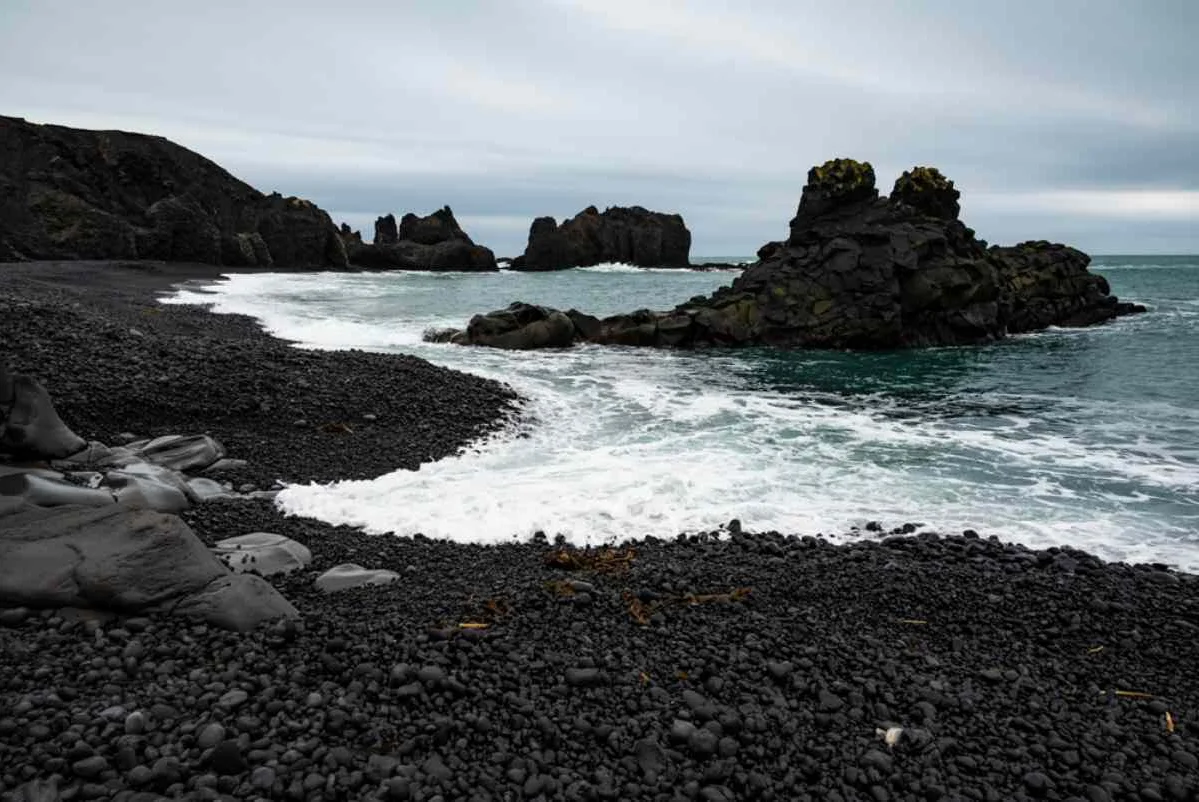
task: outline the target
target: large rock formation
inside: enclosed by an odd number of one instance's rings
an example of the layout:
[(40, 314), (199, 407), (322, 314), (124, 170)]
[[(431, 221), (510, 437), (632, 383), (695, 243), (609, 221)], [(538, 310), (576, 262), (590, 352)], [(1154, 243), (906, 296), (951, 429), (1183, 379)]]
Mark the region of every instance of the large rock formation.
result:
[(155, 259), (237, 266), (322, 267), (344, 268), (347, 262), (341, 238), (328, 215), (307, 200), (260, 192), (200, 155), (160, 137), (114, 131), (92, 131), (29, 123), (22, 119), (0, 116), (0, 261), (26, 259)]
[[(1088, 272), (1089, 256), (1070, 247), (1042, 242), (990, 248), (959, 220), (958, 190), (937, 169), (918, 167), (900, 175), (889, 198), (879, 198), (871, 165), (840, 158), (811, 169), (788, 240), (763, 245), (758, 259), (728, 286), (664, 312), (644, 310), (599, 320), (585, 315), (522, 305), (477, 317), (461, 332), (440, 332), (435, 337), (457, 343), (525, 348), (563, 345), (566, 338), (559, 324), (561, 315), (574, 325), (572, 340), (608, 344), (691, 347), (751, 345), (832, 348), (879, 349), (980, 343), (1050, 326), (1084, 326), (1145, 309), (1116, 300), (1103, 277)], [(556, 337), (541, 336), (552, 323)]]
[(115, 505), (97, 508), (65, 506), (51, 509), (29, 506), (1, 519), (4, 533), (0, 534), (0, 604), (27, 607), (73, 607), (130, 612), (161, 611), (200, 619), (228, 629), (244, 631), (275, 618), (298, 616), (297, 610), (261, 577), (231, 574), (179, 518), (152, 511)]
[(224, 456), (224, 446), (206, 435), (166, 436), (114, 448), (81, 439), (59, 418), (45, 388), (25, 374), (11, 374), (0, 364), (0, 613), (6, 607), (75, 607), (132, 612), (158, 611), (196, 618), (240, 632), (277, 617), (296, 617), (296, 609), (258, 576), (233, 576), (174, 514), (211, 498), (234, 495), (227, 488), (208, 478), (187, 478), (180, 472), (210, 468)]
[(393, 214), (388, 214), (376, 219), (373, 244), (363, 243), (360, 235), (343, 225), (341, 235), (350, 263), (356, 266), (374, 269), (398, 269), (444, 271), (492, 271), (497, 269), (495, 255), (490, 249), (475, 244), (459, 225), (448, 205), (426, 217), (420, 217), (412, 213), (405, 214), (398, 225)]
[(594, 265), (606, 262), (619, 262), (648, 267), (688, 267), (691, 235), (680, 215), (652, 212), (638, 206), (608, 208), (602, 214), (593, 205), (558, 226), (553, 217), (540, 217), (533, 221), (524, 255), (513, 260), (512, 269), (542, 271)]
[(10, 374), (5, 365), (0, 364), (0, 452), (7, 451), (31, 459), (60, 459), (80, 451), (88, 444), (71, 430), (58, 415), (45, 388), (32, 377), (22, 374)]

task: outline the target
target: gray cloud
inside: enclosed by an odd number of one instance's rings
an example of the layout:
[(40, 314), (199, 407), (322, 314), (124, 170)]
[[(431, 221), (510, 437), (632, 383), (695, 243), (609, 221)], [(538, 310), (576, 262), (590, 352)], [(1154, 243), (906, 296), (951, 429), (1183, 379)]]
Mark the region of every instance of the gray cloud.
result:
[(1133, 3), (1113, 0), (1002, 3), (926, 0), (890, 5), (858, 0), (838, 4), (761, 0), (743, 10), (716, 0), (513, 0), (509, 2), (316, 3), (300, 0), (287, 4), (126, 0), (119, 5), (48, 0), (9, 0), (0, 10), (0, 112), (48, 122), (157, 132), (198, 150), (257, 186), (308, 197), (360, 228), (385, 211), (426, 211), (450, 203), (475, 237), (503, 253), (519, 253), (532, 216), (573, 214), (585, 206), (636, 203), (686, 216), (698, 254), (752, 253), (762, 242), (784, 235), (809, 165), (840, 154), (873, 161), (884, 192), (901, 169), (917, 164), (937, 164), (963, 189), (966, 221), (991, 241), (1057, 237), (1096, 251), (1199, 250), (1199, 156), (1195, 155), (1198, 57), (1188, 38), (1199, 28), (1199, 5), (1185, 0)]

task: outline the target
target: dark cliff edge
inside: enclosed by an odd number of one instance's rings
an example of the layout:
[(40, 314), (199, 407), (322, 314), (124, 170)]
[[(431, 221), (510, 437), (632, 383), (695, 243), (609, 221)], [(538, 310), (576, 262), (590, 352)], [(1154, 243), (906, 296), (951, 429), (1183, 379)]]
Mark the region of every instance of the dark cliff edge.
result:
[(329, 215), (307, 200), (259, 192), (208, 159), (162, 137), (117, 131), (94, 131), (31, 123), (19, 118), (0, 116), (0, 261), (83, 259), (143, 259), (243, 267), (344, 268), (348, 265), (344, 246)]
[(365, 243), (359, 233), (342, 224), (340, 234), (351, 265), (374, 270), (491, 271), (498, 269), (494, 253), (488, 248), (475, 244), (457, 222), (449, 205), (424, 217), (411, 213), (404, 214), (398, 225), (394, 215), (389, 213), (376, 219), (373, 243)]
[(593, 205), (559, 225), (552, 217), (539, 217), (532, 222), (525, 254), (513, 260), (511, 266), (513, 270), (544, 271), (590, 266), (606, 262), (619, 262), (646, 267), (689, 267), (690, 233), (680, 215), (649, 211), (639, 206), (608, 208), (602, 213)]
[(759, 250), (758, 259), (728, 286), (667, 311), (642, 310), (601, 320), (574, 310), (566, 312), (521, 303), (472, 319), (464, 331), (430, 332), (429, 339), (508, 348), (566, 347), (576, 342), (657, 347), (697, 347), (754, 345), (846, 349), (880, 349), (975, 344), (1052, 326), (1087, 326), (1145, 310), (1139, 305), (1118, 302), (1104, 277), (1088, 272), (1090, 256), (1064, 245), (1032, 240), (1012, 247), (989, 247), (959, 220), (959, 190), (935, 168), (917, 167), (900, 175), (889, 197), (880, 197), (871, 164), (838, 158), (811, 169), (788, 240), (768, 243)]

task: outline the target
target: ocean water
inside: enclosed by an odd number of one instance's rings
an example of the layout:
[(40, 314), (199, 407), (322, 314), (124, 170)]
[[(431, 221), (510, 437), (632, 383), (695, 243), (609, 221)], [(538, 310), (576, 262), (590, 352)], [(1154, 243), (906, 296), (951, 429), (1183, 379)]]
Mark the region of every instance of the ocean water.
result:
[(710, 530), (737, 517), (746, 529), (852, 538), (874, 520), (889, 528), (910, 522), (942, 533), (968, 529), (1037, 547), (1069, 545), (1128, 562), (1160, 562), (1199, 571), (1199, 257), (1098, 257), (1092, 269), (1107, 276), (1118, 296), (1146, 304), (1151, 312), (1091, 329), (1045, 331), (986, 346), (883, 353), (751, 350), (683, 352), (585, 346), (557, 352), (516, 353), (420, 342), (425, 328), (463, 325), (470, 315), (521, 300), (604, 315), (643, 307), (665, 308), (731, 281), (736, 271), (691, 272), (610, 265), (552, 273), (334, 273), (238, 275), (210, 287), (183, 287), (171, 300), (257, 317), (268, 331), (313, 349), (357, 348), (414, 354), (436, 363), (507, 382), (529, 399), (519, 423), (453, 458), (370, 480), (287, 488), (278, 498), (283, 510), (369, 530), (485, 542), (527, 538), (539, 530), (582, 544)]

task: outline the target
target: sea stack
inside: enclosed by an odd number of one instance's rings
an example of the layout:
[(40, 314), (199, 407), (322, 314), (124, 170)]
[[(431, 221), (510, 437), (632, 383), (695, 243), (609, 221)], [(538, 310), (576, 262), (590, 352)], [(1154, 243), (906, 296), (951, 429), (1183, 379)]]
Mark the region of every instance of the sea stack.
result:
[[(899, 176), (889, 197), (880, 197), (870, 163), (836, 158), (810, 170), (787, 240), (767, 243), (758, 252), (759, 259), (730, 284), (707, 297), (697, 297), (669, 311), (641, 310), (600, 320), (571, 310), (566, 316), (575, 323), (574, 341), (640, 346), (689, 347), (760, 345), (791, 347), (875, 350), (982, 343), (1049, 326), (1086, 326), (1145, 309), (1117, 301), (1104, 277), (1088, 272), (1089, 256), (1068, 246), (1035, 240), (1011, 247), (990, 247), (959, 219), (959, 195), (953, 183), (933, 167), (915, 167)], [(541, 347), (546, 338), (511, 336), (506, 326), (542, 324), (558, 311), (546, 308), (541, 318), (524, 305), (489, 314), (449, 340), (460, 343), (495, 344), (520, 343), (519, 347)], [(560, 332), (548, 342), (562, 344)]]
[(532, 222), (525, 254), (513, 260), (512, 268), (516, 270), (543, 271), (590, 266), (607, 262), (619, 262), (645, 267), (689, 267), (690, 233), (680, 215), (649, 211), (639, 206), (607, 208), (602, 214), (595, 206), (590, 206), (560, 225), (551, 217), (539, 217)]
[(494, 253), (490, 249), (475, 244), (457, 222), (448, 205), (424, 217), (411, 213), (405, 214), (398, 224), (394, 215), (389, 213), (376, 219), (373, 243), (365, 244), (360, 235), (343, 225), (342, 237), (351, 265), (380, 270), (396, 269), (442, 271), (493, 271), (497, 269)]

